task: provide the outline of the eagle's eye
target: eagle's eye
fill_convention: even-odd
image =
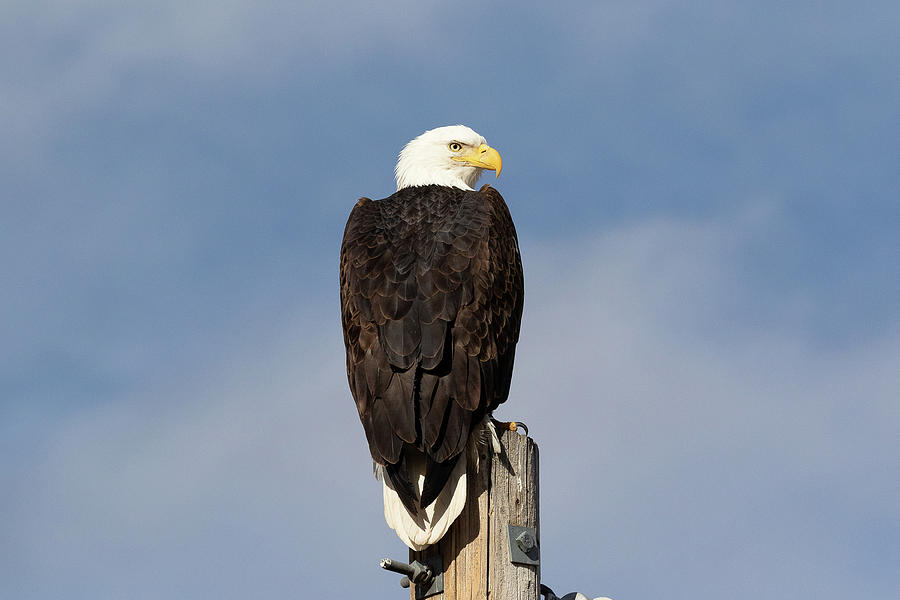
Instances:
[[[451,152],[458,152],[462,149],[462,145],[458,142],[451,142],[448,146]]]

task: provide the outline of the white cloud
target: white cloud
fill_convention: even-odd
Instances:
[[[222,597],[243,597],[261,590],[277,591],[302,585],[313,590],[330,587],[329,578],[342,578],[339,585],[350,587],[357,578],[338,574],[349,564],[358,574],[375,568],[389,534],[381,524],[380,489],[373,478],[366,445],[345,382],[339,326],[311,332],[308,324],[280,317],[266,331],[246,332],[234,352],[210,365],[200,361],[171,380],[154,382],[144,391],[117,399],[117,403],[83,408],[78,414],[44,425],[42,447],[26,477],[17,480],[4,512],[10,520],[5,545],[11,551],[0,590],[27,590],[35,597],[51,597],[74,586],[94,597],[198,597],[221,588]]]
[[[5,7],[0,74],[0,93],[4,98],[4,109],[0,119],[0,127],[6,134],[0,149],[6,159],[39,157],[46,139],[84,111],[100,111],[119,98],[124,88],[140,80],[140,102],[169,101],[163,88],[201,81],[210,84],[225,81],[232,86],[270,85],[301,70],[311,76],[369,54],[407,49],[428,36],[428,29],[441,8],[414,2],[369,3],[360,1],[337,3],[224,1],[197,0],[123,3],[103,0],[73,3],[61,0],[42,2],[19,2]]]
[[[801,322],[791,321],[815,300],[784,299],[784,308],[748,323],[734,309],[736,300],[752,301],[754,290],[740,282],[735,258],[743,247],[764,241],[767,230],[778,225],[776,215],[705,222],[663,221],[640,225],[559,247],[525,248],[530,273],[523,338],[519,348],[513,398],[504,415],[533,421],[532,430],[542,446],[542,498],[546,581],[552,585],[618,596],[659,597],[677,582],[695,597],[803,597],[812,585],[829,598],[851,593],[861,584],[877,596],[891,587],[885,563],[870,567],[881,577],[870,577],[860,564],[883,543],[866,530],[873,521],[900,523],[900,488],[888,473],[900,471],[900,460],[887,449],[900,426],[896,398],[900,397],[900,334],[893,332],[852,348],[831,348],[806,337]]]
[[[837,598],[859,588],[875,598],[889,589],[891,576],[882,563],[865,563],[885,542],[866,530],[874,523],[898,524],[897,456],[889,451],[898,427],[900,336],[895,332],[846,350],[819,345],[775,311],[751,327],[732,312],[735,300],[753,294],[735,275],[736,255],[777,223],[777,212],[708,221],[654,221],[548,247],[525,246],[528,297],[512,397],[501,413],[528,422],[542,452],[543,577],[553,588],[622,597],[654,597],[677,586],[698,597],[800,597],[813,588],[821,598]],[[303,316],[273,315],[271,329],[246,332],[229,356],[181,373],[113,406],[98,407],[59,422],[41,457],[13,492],[10,564],[5,585],[35,585],[45,598],[77,582],[92,598],[116,597],[137,586],[145,596],[244,597],[255,590],[275,595],[300,584],[311,597],[367,584],[376,598],[397,595],[395,579],[377,572],[375,559],[403,552],[382,520],[377,484],[371,479],[364,438],[346,387],[336,309],[306,306]],[[308,327],[319,319],[331,327]]]

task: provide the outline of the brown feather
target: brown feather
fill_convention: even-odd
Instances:
[[[389,384],[383,395],[379,400],[379,405],[383,407],[387,414],[392,431],[403,441],[409,443],[415,443],[417,438],[415,415],[415,400],[414,396],[415,380],[415,369],[411,368],[403,372],[394,372]]]
[[[436,450],[440,443],[440,438],[445,418],[447,415],[447,407],[450,400],[449,377],[438,378],[430,404],[427,410],[422,410],[421,422],[421,426],[424,444],[428,449],[432,451]]]
[[[371,433],[378,456],[373,456],[379,463],[396,463],[399,459],[402,447],[402,443],[393,428],[388,415],[388,411],[383,401],[376,399],[371,406],[372,415],[371,424]]]
[[[359,200],[345,227],[340,263],[341,311],[347,355],[348,378],[375,462],[387,465],[389,477],[406,505],[435,498],[464,448],[474,422],[507,399],[522,310],[522,271],[514,227],[502,196],[488,185],[475,192],[433,186],[404,189],[381,201]],[[404,452],[425,452],[427,463],[424,497],[414,498],[405,470]]]

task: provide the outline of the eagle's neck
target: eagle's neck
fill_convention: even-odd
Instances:
[[[405,162],[401,159],[396,168],[396,178],[398,191],[407,187],[434,185],[451,187],[471,191],[479,178],[483,169],[459,165],[454,165],[446,167],[435,167]]]

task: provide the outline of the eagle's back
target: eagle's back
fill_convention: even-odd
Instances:
[[[424,453],[435,474],[430,487],[441,486],[457,457],[464,450],[473,423],[507,399],[523,303],[522,269],[515,229],[506,205],[499,193],[488,185],[475,192],[439,186],[405,188],[385,199],[374,201],[362,198],[351,213],[345,230],[340,263],[341,300],[348,378],[374,461],[390,468],[404,461],[404,447]],[[437,493],[434,489],[422,493],[422,503]]]

